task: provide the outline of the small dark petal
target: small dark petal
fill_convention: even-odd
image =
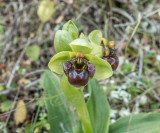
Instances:
[[[119,60],[117,56],[113,57],[103,57],[102,59],[106,60],[111,66],[113,70],[116,70],[118,66],[119,62]]]
[[[93,77],[95,73],[96,69],[94,65],[93,64],[89,64],[87,65],[88,67],[89,77]]]
[[[86,85],[88,82],[89,74],[88,76],[88,71],[85,69],[81,72],[80,73],[75,70],[74,69],[73,67],[69,72],[68,77],[68,79],[69,83],[77,88],[79,88]]]
[[[72,67],[72,63],[70,61],[66,61],[63,65],[63,69],[66,75],[67,74],[68,74],[70,70]]]

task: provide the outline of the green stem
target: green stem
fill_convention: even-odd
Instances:
[[[75,88],[69,84],[66,76],[64,75],[62,78],[62,86],[63,92],[64,92],[66,96],[70,101],[76,108],[79,116],[83,125],[83,127],[84,133],[92,133],[92,130],[91,123],[87,107],[85,101],[82,89],[79,89]]]
[[[86,133],[92,133],[91,124],[91,123],[88,111],[85,101],[83,94],[83,93],[80,89],[81,97],[83,97],[83,101],[82,99],[81,104],[79,104],[75,105],[76,108],[79,116],[81,119],[82,125],[83,123],[84,131]]]
[[[38,110],[37,110],[36,114],[32,128],[32,129],[31,133],[35,132],[34,131],[35,126],[38,119],[38,117],[40,110],[40,106],[38,106]]]
[[[127,53],[128,47],[128,46],[130,43],[132,39],[138,28],[141,22],[141,14],[139,12],[138,17],[138,21],[134,29],[133,30],[132,34],[129,39],[129,40],[125,49],[125,58]]]
[[[43,27],[44,23],[42,22],[41,22],[38,28],[37,33],[37,37],[39,35]]]

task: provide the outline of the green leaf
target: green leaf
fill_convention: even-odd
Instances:
[[[99,30],[96,30],[92,31],[89,35],[89,37],[90,41],[98,45],[101,43],[102,36],[102,32]]]
[[[59,78],[53,73],[49,71],[46,71],[43,75],[42,77],[44,89],[45,97],[46,95],[45,101],[47,106],[48,118],[49,123],[51,128],[50,132],[53,133],[64,133],[64,132],[60,127],[60,125],[63,125],[63,127],[66,131],[67,132],[72,133],[72,128],[73,120],[71,112],[68,107],[66,102],[65,99],[64,95],[62,91]]]
[[[9,111],[11,109],[13,102],[13,101],[8,100],[4,102],[0,105],[0,108],[2,112]]]
[[[94,78],[99,79],[105,79],[111,77],[113,73],[112,69],[109,63],[106,61],[98,57],[94,56],[92,56],[92,57],[89,61],[90,63],[95,65],[96,69],[96,71],[94,77]]]
[[[62,29],[68,31],[72,37],[74,41],[78,36],[79,32],[78,29],[74,23],[70,20],[66,23],[65,23]]]
[[[64,75],[63,75],[61,83],[62,83],[62,87],[63,91],[68,99],[69,99],[72,104],[76,107],[78,114],[81,119],[82,125],[83,125],[84,133],[92,133],[91,123],[90,120],[87,108],[85,102],[85,100],[83,95],[83,91],[81,89],[75,88],[69,84],[66,76]]]
[[[29,45],[26,51],[26,55],[31,59],[35,61],[38,60],[40,53],[40,47],[37,45],[31,45],[30,47]]]
[[[77,39],[73,41],[70,43],[70,45],[71,47],[74,52],[83,52],[85,54],[89,54],[91,52],[92,48],[92,47],[89,42],[85,39]]]
[[[32,124],[27,124],[24,129],[24,132],[27,133],[31,133]]]
[[[124,117],[119,119],[119,120],[114,123],[110,125],[109,129],[109,133],[159,133],[160,131],[160,113],[141,113],[136,115],[130,116]],[[131,121],[130,123],[130,118],[131,116]]]
[[[0,24],[0,35],[3,35],[4,33],[4,29],[3,25]],[[0,22],[1,24],[1,20]]]
[[[48,66],[50,69],[50,70],[59,74],[63,74],[64,73],[63,69],[63,65],[66,61],[70,60],[70,56],[68,51],[64,51],[62,52],[61,52],[53,56],[50,61],[48,65]]]
[[[125,73],[130,73],[132,70],[133,64],[131,63],[124,63],[122,67],[122,72]]]
[[[106,97],[103,93],[102,91],[102,87],[100,86],[96,80],[97,79],[94,79],[90,80],[88,84],[89,86],[90,96],[87,103],[88,110],[90,117],[92,125],[93,131],[93,133],[108,133],[109,128],[110,114],[110,108]]]
[[[58,53],[64,51],[72,51],[71,46],[70,48],[69,43],[73,40],[72,37],[68,31],[64,30],[58,30],[55,35],[54,42],[54,46],[56,53]]]

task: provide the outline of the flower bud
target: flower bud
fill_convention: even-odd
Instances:
[[[38,9],[37,13],[41,21],[44,23],[49,20],[50,20],[54,12],[54,2],[50,0],[43,0],[40,4],[38,8]]]

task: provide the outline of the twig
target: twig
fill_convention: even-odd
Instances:
[[[33,75],[39,73],[43,72],[48,69],[41,69],[39,70],[33,71],[25,75],[23,78]]]
[[[125,27],[129,25],[134,25],[138,22],[131,22],[133,23],[128,23],[114,24],[115,29],[116,28],[121,27]],[[159,12],[160,12],[160,8],[146,15],[143,14],[142,16],[142,20],[143,20]],[[143,15],[144,15],[144,16],[143,17]]]
[[[150,13],[149,13],[146,15],[145,15],[144,19],[146,17],[147,18],[159,12],[160,12],[160,8],[156,10]]]
[[[120,14],[127,18],[128,18],[128,21],[129,19],[131,23],[134,23],[134,20],[128,13],[121,9],[117,8],[112,8],[112,11]]]
[[[0,114],[0,118],[2,118],[15,111],[19,109],[20,108],[25,107],[23,106],[28,106],[28,105],[36,100],[40,99],[39,98],[35,98],[33,99],[32,99],[24,105],[18,108],[13,109],[2,114]]]
[[[11,110],[13,110],[14,106],[15,107],[18,96],[20,91],[20,86],[17,91],[16,95],[14,99],[14,104],[13,102]],[[10,112],[6,120],[4,128],[5,127],[6,128],[11,115],[11,112]]]
[[[129,133],[129,131],[131,124],[132,117],[137,103],[141,100],[141,97],[150,91],[160,86],[160,82],[159,84],[158,82],[156,86],[149,89],[145,91],[137,97],[135,101],[136,101],[132,109],[132,111],[129,121],[129,125],[127,131],[127,133]]]
[[[82,15],[90,9],[88,8],[91,8],[94,4],[95,6],[96,1],[95,1],[92,3],[80,13],[76,19],[76,21],[79,20]]]
[[[20,56],[15,65],[13,69],[10,77],[6,86],[7,89],[11,88],[10,87],[10,85],[13,79],[15,73],[17,69],[17,67],[18,67],[20,62],[23,57],[23,55],[24,55],[26,50],[28,46],[31,42],[30,38],[29,40],[25,45],[23,50]]]
[[[141,76],[142,75],[143,65],[143,50],[141,49],[139,49],[140,53],[139,66],[139,71],[138,76]],[[137,83],[136,87],[139,88],[139,84]]]
[[[24,86],[24,89],[30,88],[30,87],[35,85],[39,83],[41,80],[42,79],[38,79],[38,80],[32,82]],[[0,92],[0,96],[3,95],[5,95],[12,92],[16,91],[18,88],[14,89],[10,89]]]

